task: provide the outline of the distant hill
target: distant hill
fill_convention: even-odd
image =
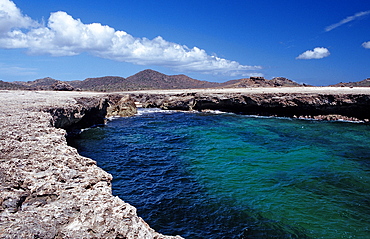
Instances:
[[[101,91],[119,91],[134,90],[157,89],[186,89],[209,88],[228,88],[257,87],[296,86],[302,86],[302,85],[282,77],[278,77],[271,80],[267,80],[261,77],[253,77],[245,79],[233,80],[222,83],[203,81],[194,79],[182,74],[180,75],[167,75],[153,70],[147,69],[127,78],[110,76],[94,78],[89,78],[83,81],[78,81],[68,82],[74,87],[82,90]]]
[[[116,76],[106,76],[104,77],[92,78],[88,78],[82,81],[73,81],[67,82],[71,85],[75,88],[76,88],[87,91],[119,91],[124,90],[126,89],[125,78]]]
[[[15,84],[22,87],[22,89],[31,90],[61,90],[65,91],[66,90],[71,91],[69,90],[74,90],[74,88],[66,82],[60,81],[49,77],[45,77],[47,78],[38,79],[34,81],[23,82],[19,81],[13,82]]]
[[[341,82],[337,84],[333,85],[331,85],[329,86],[336,87],[370,87],[370,78],[368,78],[366,79],[361,81],[355,82],[351,82],[345,83]]]
[[[47,78],[38,79],[34,81],[30,81],[24,82],[18,81],[14,82],[14,83],[22,86],[28,89],[33,90],[52,90],[51,87],[54,84],[58,82],[59,81],[49,77],[45,77]]]
[[[137,84],[139,83],[141,87],[147,87],[153,89],[179,89],[202,88],[208,88],[215,87],[219,85],[219,83],[214,83],[206,81],[202,81],[194,79],[182,74],[180,75],[166,75],[153,70],[148,69],[140,72],[134,75],[127,78],[127,81]]]
[[[281,77],[274,78],[271,80],[264,79],[263,77],[253,77],[227,81],[228,82],[221,83],[202,81],[194,79],[182,74],[178,75],[168,75],[152,70],[148,69],[126,78],[115,76],[109,76],[92,78],[88,78],[82,81],[59,81],[49,77],[26,82],[13,82],[14,84],[22,89],[37,90],[73,90],[96,91],[106,92],[138,90],[161,89],[189,89],[212,88],[235,88],[258,87],[281,87],[279,86],[289,87],[304,86],[288,79]]]
[[[201,88],[217,87],[220,83],[213,83],[205,81],[200,81],[189,77],[184,75],[166,75],[159,72],[153,70],[147,69],[127,78],[120,77],[114,76],[110,76],[94,78],[88,78],[83,81],[77,81],[69,82],[73,87],[78,88],[82,90],[103,91],[119,91],[134,90],[157,89],[178,89]]]
[[[225,83],[224,87],[231,88],[237,88],[256,87],[293,87],[306,86],[308,85],[303,85],[282,77],[278,77],[274,78],[271,80],[264,79],[263,77],[249,77],[251,78],[246,78],[234,81],[234,82],[230,81]]]
[[[27,87],[13,83],[5,82],[0,80],[0,89],[3,90],[23,90],[27,88]]]

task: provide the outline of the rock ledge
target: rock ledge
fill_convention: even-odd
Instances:
[[[111,187],[112,176],[96,166],[96,162],[88,158],[80,156],[77,150],[67,145],[65,136],[67,132],[62,128],[73,129],[81,120],[84,125],[98,122],[83,122],[84,117],[92,112],[102,114],[109,111],[113,114],[120,114],[118,109],[129,108],[130,103],[121,101],[122,97],[114,104],[105,96],[101,95],[96,99],[97,94],[62,92],[21,92],[1,91],[0,96],[1,106],[0,117],[1,121],[0,140],[0,238],[169,238],[182,238],[161,235],[153,230],[136,213],[136,209],[117,197],[112,196]],[[96,117],[97,121],[103,120]]]

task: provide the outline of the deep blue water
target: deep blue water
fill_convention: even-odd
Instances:
[[[179,235],[188,238],[370,238],[370,125],[344,122],[326,122],[273,118],[261,118],[231,114],[173,112],[142,110],[138,116],[114,119],[104,127],[86,130],[72,143],[81,154],[97,161],[99,166],[113,175],[113,194],[136,207],[139,215],[156,230],[164,234]]]

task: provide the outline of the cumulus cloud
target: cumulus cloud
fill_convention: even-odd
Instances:
[[[330,55],[330,53],[328,49],[323,47],[317,47],[312,50],[308,50],[301,54],[297,57],[295,58],[298,59],[321,59],[326,57]]]
[[[369,49],[370,49],[370,41],[366,41],[368,42],[364,42],[362,45],[364,48]]]
[[[29,54],[49,54],[53,56],[71,56],[80,54],[86,52],[92,55],[117,61],[128,62],[141,65],[159,65],[182,71],[191,71],[209,74],[240,75],[247,75],[246,71],[257,70],[261,69],[261,66],[256,66],[242,65],[237,62],[221,58],[207,54],[205,50],[196,47],[190,48],[186,46],[167,41],[159,36],[153,39],[141,38],[137,38],[123,31],[117,31],[113,28],[96,23],[88,24],[84,24],[80,19],[76,19],[62,11],[51,13],[50,17],[46,25],[37,24],[31,19],[21,13],[14,3],[9,0],[0,0],[0,34],[0,47],[5,48],[26,48]]]
[[[1,35],[8,32],[9,31],[13,28],[26,28],[37,25],[37,23],[32,20],[32,19],[28,17],[23,15],[21,12],[12,1],[4,0],[0,0],[0,35]]]
[[[368,11],[359,12],[351,16],[347,17],[339,22],[326,27],[325,30],[326,32],[330,31],[347,23],[355,20],[359,18],[370,14],[370,10]]]

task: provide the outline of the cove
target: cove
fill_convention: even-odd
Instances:
[[[175,112],[143,109],[135,116],[127,118],[118,118],[111,121],[104,127],[85,130],[70,143],[79,150],[80,154],[96,160],[99,166],[113,175],[112,185],[114,194],[137,208],[138,214],[157,231],[164,234],[178,234],[186,238],[367,238],[370,233],[370,138],[369,125],[344,122],[330,122],[299,120],[284,118],[266,118],[232,114]]]

